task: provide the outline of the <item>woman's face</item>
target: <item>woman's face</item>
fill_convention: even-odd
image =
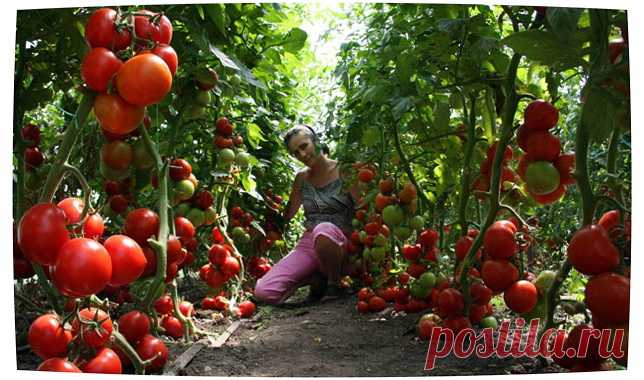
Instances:
[[[315,150],[315,146],[312,140],[311,136],[304,132],[300,131],[291,137],[288,143],[288,150],[294,157],[307,166],[311,167],[313,164],[317,155]]]

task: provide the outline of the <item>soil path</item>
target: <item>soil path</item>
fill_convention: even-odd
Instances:
[[[259,315],[252,320],[245,320],[222,348],[204,347],[179,374],[198,376],[390,376],[465,375],[556,372],[562,370],[556,366],[542,367],[537,360],[525,358],[519,359],[477,358],[459,359],[452,356],[438,360],[434,371],[424,371],[427,342],[420,341],[416,336],[414,328],[419,315],[395,315],[390,309],[378,314],[359,314],[355,311],[356,297],[352,297],[308,306],[271,307],[267,306],[259,308]]]

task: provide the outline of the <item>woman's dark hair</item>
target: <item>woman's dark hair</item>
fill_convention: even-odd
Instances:
[[[320,143],[319,139],[313,128],[307,125],[301,124],[293,127],[288,130],[284,136],[283,141],[288,150],[288,145],[292,137],[301,132],[307,134],[311,139],[314,145],[320,148],[323,153],[328,155],[329,151],[328,147],[324,144]]]

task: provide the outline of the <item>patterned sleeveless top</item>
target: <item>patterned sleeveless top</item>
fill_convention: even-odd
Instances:
[[[353,201],[349,193],[342,189],[343,181],[340,178],[320,188],[316,187],[307,180],[302,181],[302,202],[306,219],[305,226],[308,230],[323,222],[329,222],[334,224],[344,231],[350,231],[352,228],[351,222],[354,214],[354,206]]]

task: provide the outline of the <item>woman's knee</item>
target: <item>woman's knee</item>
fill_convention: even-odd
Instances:
[[[279,292],[269,288],[266,284],[259,279],[256,284],[254,291],[254,296],[256,300],[268,304],[277,304],[281,302],[283,295]]]

